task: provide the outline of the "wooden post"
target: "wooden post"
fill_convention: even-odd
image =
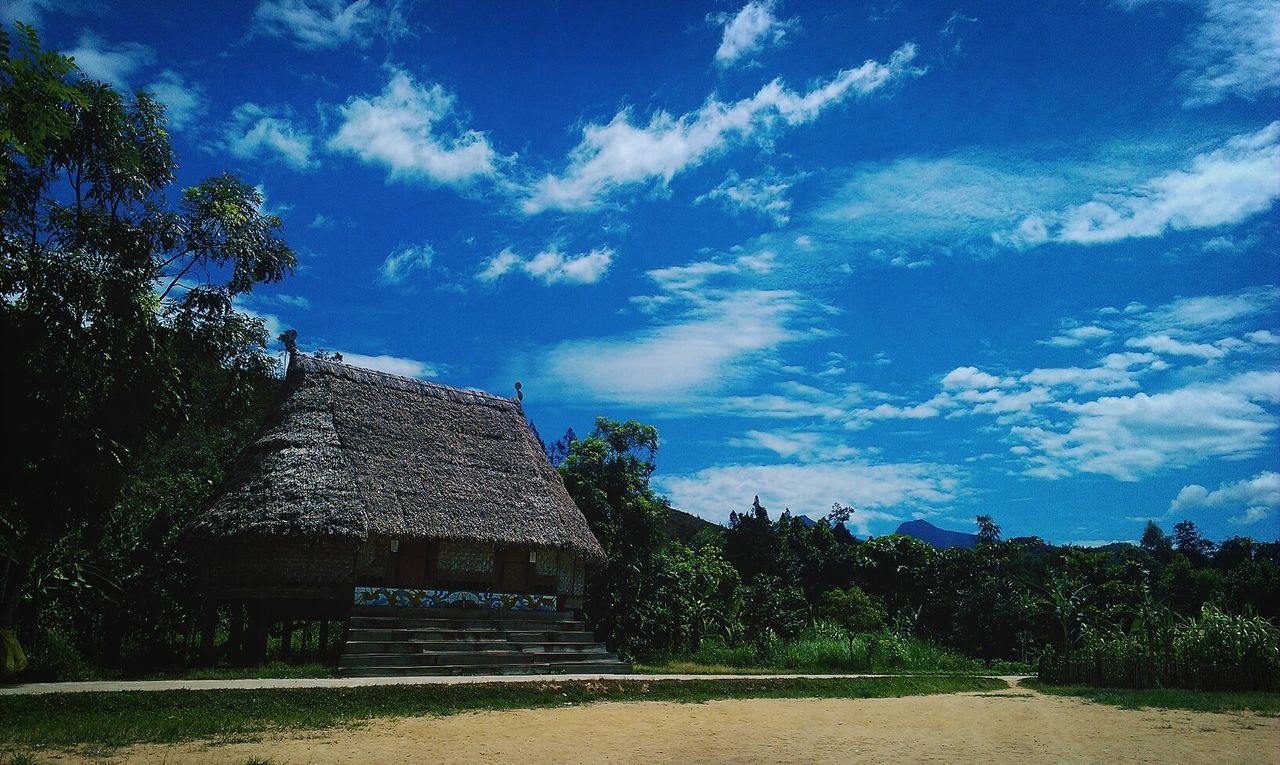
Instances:
[[[249,615],[248,642],[246,654],[247,662],[252,666],[264,665],[266,658],[268,630],[269,626],[267,612],[268,604],[254,602],[249,607]]]
[[[238,602],[228,606],[229,620],[229,637],[225,648],[235,664],[243,663],[247,654],[247,647],[245,643],[245,621],[244,606]]]

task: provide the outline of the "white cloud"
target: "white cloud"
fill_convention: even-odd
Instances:
[[[752,178],[742,179],[735,170],[730,170],[723,181],[715,188],[695,199],[695,204],[710,200],[718,200],[733,213],[753,212],[768,217],[778,226],[785,226],[789,221],[789,213],[792,203],[784,196],[791,184],[772,175]]]
[[[259,183],[254,186],[261,201],[258,207],[259,213],[263,215],[273,215],[278,217],[282,217],[293,208],[293,205],[285,203],[274,205],[269,202],[267,191],[264,184]]]
[[[995,234],[995,241],[1025,248],[1051,241],[1081,244],[1109,243],[1126,239],[1158,237],[1170,230],[1201,229],[1236,223],[1269,209],[1280,194],[1280,120],[1256,132],[1232,137],[1220,148],[1193,157],[1187,170],[1175,170],[1154,177],[1141,184],[1113,192],[1095,194],[1092,201],[1066,208],[1062,213],[1028,216],[1016,230]]]
[[[308,50],[331,49],[347,44],[361,48],[366,47],[375,36],[394,37],[404,32],[404,22],[393,4],[385,7],[370,0],[357,0],[350,2],[343,0],[261,0],[254,13],[254,29],[266,35],[290,39],[297,47]]]
[[[224,128],[224,139],[226,147],[233,155],[244,159],[269,158],[277,159],[292,168],[301,171],[312,170],[318,167],[318,163],[313,157],[313,138],[305,129],[298,126],[287,116],[280,116],[265,108],[247,101],[233,110],[230,123]]]
[[[406,377],[421,378],[436,378],[441,374],[438,367],[429,363],[410,358],[387,355],[367,355],[345,351],[337,351],[342,355],[344,363]]]
[[[381,283],[389,285],[401,285],[415,271],[425,271],[431,266],[434,254],[433,248],[428,244],[418,245],[403,245],[390,252],[378,270],[378,278]]]
[[[440,134],[439,129],[455,112],[455,96],[436,83],[424,88],[405,71],[393,68],[390,79],[379,95],[372,97],[352,97],[339,109],[343,122],[328,144],[331,150],[354,155],[365,163],[386,166],[392,179],[418,179],[445,185],[462,186],[476,179],[495,175],[497,156],[483,133],[460,127],[450,135]]]
[[[849,522],[859,534],[868,534],[870,522],[899,520],[901,511],[911,509],[928,510],[956,501],[962,480],[956,470],[947,465],[924,463],[875,463],[859,460],[836,460],[818,463],[757,465],[729,464],[710,467],[692,473],[655,476],[654,482],[670,499],[673,506],[715,522],[725,522],[730,511],[748,510],[755,495],[776,517],[785,507],[795,513],[820,517],[826,515],[834,502],[856,508]]]
[[[1165,305],[1149,310],[1139,305],[1126,309],[1127,314],[1139,317],[1142,326],[1155,331],[1172,332],[1183,331],[1220,333],[1226,331],[1239,322],[1269,314],[1280,301],[1280,289],[1273,287],[1254,287],[1227,294],[1178,298]]]
[[[1091,164],[1045,166],[1041,163],[971,151],[938,158],[911,157],[854,167],[846,180],[815,213],[811,222],[816,232],[841,242],[861,242],[882,246],[894,243],[949,249],[971,242],[987,243],[992,232],[1014,226],[1030,210],[1036,209],[1047,201],[1066,198],[1073,188],[1092,183],[1099,171]]]
[[[1246,458],[1259,452],[1277,426],[1276,418],[1262,405],[1280,403],[1280,372],[1247,372],[1216,383],[1194,384],[1163,393],[1105,397],[1082,403],[1070,401],[1054,405],[1068,420],[1058,427],[1016,426],[1010,431],[1032,449],[1028,474],[1057,479],[1078,472],[1101,473],[1126,482],[1173,467],[1184,467],[1212,458]]]
[[[1020,382],[1052,388],[1067,387],[1078,393],[1094,393],[1139,388],[1136,376],[1149,370],[1160,371],[1169,366],[1153,354],[1147,353],[1126,352],[1109,354],[1102,359],[1099,365],[1091,367],[1036,368],[1020,377]]]
[[[1280,472],[1264,471],[1251,478],[1223,484],[1211,492],[1201,485],[1193,484],[1184,486],[1170,504],[1169,515],[1184,515],[1194,510],[1207,509],[1227,512],[1238,511],[1239,515],[1229,518],[1232,522],[1240,524],[1254,523],[1269,517],[1280,507]]]
[[[1125,343],[1126,347],[1141,348],[1162,354],[1192,356],[1207,359],[1217,359],[1225,355],[1225,351],[1214,345],[1206,343],[1193,343],[1183,342],[1172,338],[1166,334],[1127,339]]]
[[[1108,337],[1113,334],[1111,330],[1093,325],[1071,327],[1063,330],[1058,335],[1038,342],[1042,344],[1058,347],[1077,347],[1093,341]]]
[[[747,274],[762,274],[770,272],[776,266],[776,256],[772,251],[766,250],[761,252],[741,255],[727,262],[714,259],[694,262],[647,271],[645,275],[663,291],[669,293],[687,293],[701,289],[707,282],[717,277]]]
[[[760,372],[760,365],[773,357],[781,346],[802,339],[807,333],[796,325],[809,309],[809,301],[792,291],[730,290],[706,294],[680,312],[668,311],[664,315],[670,318],[637,332],[626,335],[566,341],[539,351],[525,363],[537,366],[536,375],[570,398],[631,405],[661,404],[670,411],[721,408],[734,405],[721,394]]]
[[[665,186],[679,173],[723,150],[734,140],[744,141],[784,126],[795,126],[813,121],[824,109],[854,95],[868,95],[901,78],[919,75],[924,71],[911,65],[916,55],[916,46],[907,43],[894,52],[886,64],[870,60],[857,68],[843,70],[829,81],[801,94],[790,90],[775,79],[749,98],[727,104],[710,97],[700,109],[677,117],[661,110],[653,114],[647,125],[636,126],[628,109],[618,112],[608,124],[590,123],[583,130],[583,139],[569,154],[569,164],[562,176],[548,175],[538,182],[522,206],[528,214],[548,209],[583,210],[596,208],[606,196],[625,186],[655,182]]]
[[[1250,99],[1275,93],[1280,82],[1280,5],[1271,0],[1209,0],[1204,3],[1205,19],[1191,34],[1181,52],[1185,68],[1181,78],[1182,85],[1190,92],[1184,104],[1191,107],[1213,104],[1232,96]]]
[[[148,85],[146,89],[165,105],[168,127],[175,130],[182,130],[195,119],[203,115],[207,109],[207,99],[202,88],[198,83],[188,82],[178,73],[169,68],[160,73],[155,81]]]
[[[594,284],[603,278],[610,268],[615,252],[605,246],[577,255],[565,255],[554,245],[527,259],[521,257],[508,247],[489,259],[476,277],[480,281],[493,282],[510,273],[517,272],[523,273],[530,278],[548,285],[561,284]]]
[[[807,463],[840,460],[861,456],[865,450],[859,449],[851,446],[828,433],[810,430],[750,430],[741,438],[730,439],[729,445],[737,447],[769,450],[784,459]]]
[[[983,371],[973,366],[957,367],[948,373],[940,380],[943,390],[957,390],[961,391],[997,388],[1007,386],[1011,381],[1006,378],[1000,378]]]
[[[154,63],[156,58],[154,50],[148,46],[138,43],[108,43],[93,33],[86,30],[80,36],[76,47],[67,52],[85,74],[94,79],[106,82],[121,90],[129,91],[131,78],[141,69]]]
[[[759,52],[767,44],[780,44],[789,25],[773,16],[774,3],[770,0],[764,2],[757,1],[748,3],[735,14],[715,14],[708,17],[709,21],[724,28],[721,42],[715,53],[714,59],[717,65],[724,67],[730,66],[744,57]]]

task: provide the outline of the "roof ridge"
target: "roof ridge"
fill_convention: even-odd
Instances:
[[[352,381],[378,384],[397,389],[421,392],[434,397],[456,400],[460,397],[464,400],[469,397],[492,402],[522,408],[517,400],[478,390],[458,387],[349,364],[321,359],[299,353],[291,358],[291,366],[295,364],[304,372],[317,372],[344,378]]]

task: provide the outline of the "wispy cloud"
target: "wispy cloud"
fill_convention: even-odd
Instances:
[[[663,318],[643,330],[621,335],[571,340],[540,350],[525,362],[537,365],[538,375],[559,388],[565,397],[634,406],[662,403],[670,411],[714,408],[728,405],[719,397],[757,374],[781,346],[804,339],[806,318],[812,309],[812,301],[790,290],[710,290],[692,303],[682,303],[663,312]]]
[[[109,43],[87,29],[81,33],[76,47],[67,52],[85,74],[94,79],[104,81],[124,91],[129,91],[135,74],[145,67],[152,65],[157,58],[152,47],[138,43]]]
[[[790,219],[791,201],[785,197],[791,183],[772,174],[758,177],[742,179],[735,170],[730,170],[718,186],[695,199],[695,204],[710,200],[718,201],[735,214],[750,212],[768,217],[779,227],[786,225]]]
[[[419,245],[401,245],[387,255],[378,271],[378,280],[382,283],[388,285],[402,285],[414,271],[424,271],[431,267],[434,255],[434,251],[430,244],[423,243]]]
[[[445,185],[461,186],[496,174],[497,155],[485,135],[478,131],[460,126],[450,131],[445,123],[454,121],[456,98],[439,84],[421,85],[403,70],[392,68],[390,78],[379,96],[355,96],[339,107],[341,125],[328,143],[330,150],[353,155],[365,163],[385,166],[391,179],[425,181]]]
[[[901,78],[919,75],[924,71],[912,65],[917,47],[907,43],[892,54],[886,64],[870,60],[856,68],[844,70],[828,81],[800,94],[773,80],[749,98],[726,104],[712,97],[698,110],[676,117],[660,109],[643,125],[634,124],[630,110],[619,111],[608,124],[590,123],[583,130],[583,139],[569,154],[568,165],[562,175],[546,175],[523,202],[523,209],[530,214],[549,209],[586,210],[597,208],[606,197],[624,187],[655,182],[665,186],[676,175],[728,147],[734,141],[745,141],[783,127],[805,124],[815,119],[823,110],[852,96],[866,96]]]
[[[254,11],[254,30],[263,34],[290,40],[299,48],[307,50],[331,49],[346,45],[364,48],[376,37],[396,38],[407,30],[395,3],[380,3],[370,0],[262,0]]]
[[[593,284],[599,281],[607,274],[615,254],[611,248],[602,247],[577,255],[565,255],[555,245],[527,258],[523,258],[510,248],[504,249],[486,261],[482,269],[475,276],[481,282],[493,282],[510,273],[522,273],[530,278],[548,285],[563,284]]]
[[[1252,524],[1271,517],[1280,506],[1280,472],[1264,471],[1251,478],[1223,484],[1211,491],[1198,484],[1185,485],[1170,504],[1169,515],[1183,515],[1196,510],[1207,509],[1239,513],[1228,520],[1238,524]]]
[[[1184,43],[1176,53],[1184,69],[1178,79],[1188,94],[1183,104],[1189,107],[1207,106],[1234,96],[1251,100],[1276,91],[1280,86],[1280,6],[1270,0],[1191,0],[1203,13],[1202,19],[1192,27]],[[1162,4],[1174,0],[1123,0],[1117,4],[1131,10],[1144,6]]]
[[[1195,156],[1187,169],[1166,172],[1135,186],[1096,194],[1091,201],[1069,207],[1060,213],[1035,214],[1024,218],[1016,229],[993,235],[996,241],[1018,247],[1030,247],[1052,241],[1087,245],[1114,242],[1131,238],[1149,238],[1163,235],[1166,231],[1210,228],[1239,222],[1269,209],[1280,195],[1280,122],[1274,122],[1256,132],[1232,137],[1222,147]]]
[[[728,67],[760,51],[767,45],[776,45],[781,43],[791,22],[784,22],[774,16],[775,3],[770,0],[749,2],[735,14],[721,13],[708,16],[710,22],[723,28],[723,36],[713,58],[719,67]]]
[[[159,74],[156,80],[149,84],[146,89],[165,105],[168,127],[177,130],[181,130],[206,113],[208,100],[202,86],[197,83],[188,81],[179,73],[171,69],[166,69]]]
[[[230,121],[224,129],[224,140],[227,150],[235,156],[247,159],[275,159],[296,170],[302,171],[313,170],[319,166],[313,155],[313,137],[306,129],[296,124],[293,118],[286,112],[276,111],[247,101],[233,110]]]

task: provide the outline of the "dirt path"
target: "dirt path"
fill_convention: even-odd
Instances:
[[[680,763],[941,763],[1280,763],[1280,720],[1247,713],[1215,714],[1160,710],[1125,710],[1075,699],[1012,690],[990,694],[959,694],[888,699],[734,700],[695,704],[637,702],[380,721],[361,728],[269,738],[257,743],[149,745],[118,751],[112,761],[134,763],[242,763],[251,758],[268,759],[279,765],[320,765],[324,763]],[[81,762],[77,757],[64,755],[58,763]]]

